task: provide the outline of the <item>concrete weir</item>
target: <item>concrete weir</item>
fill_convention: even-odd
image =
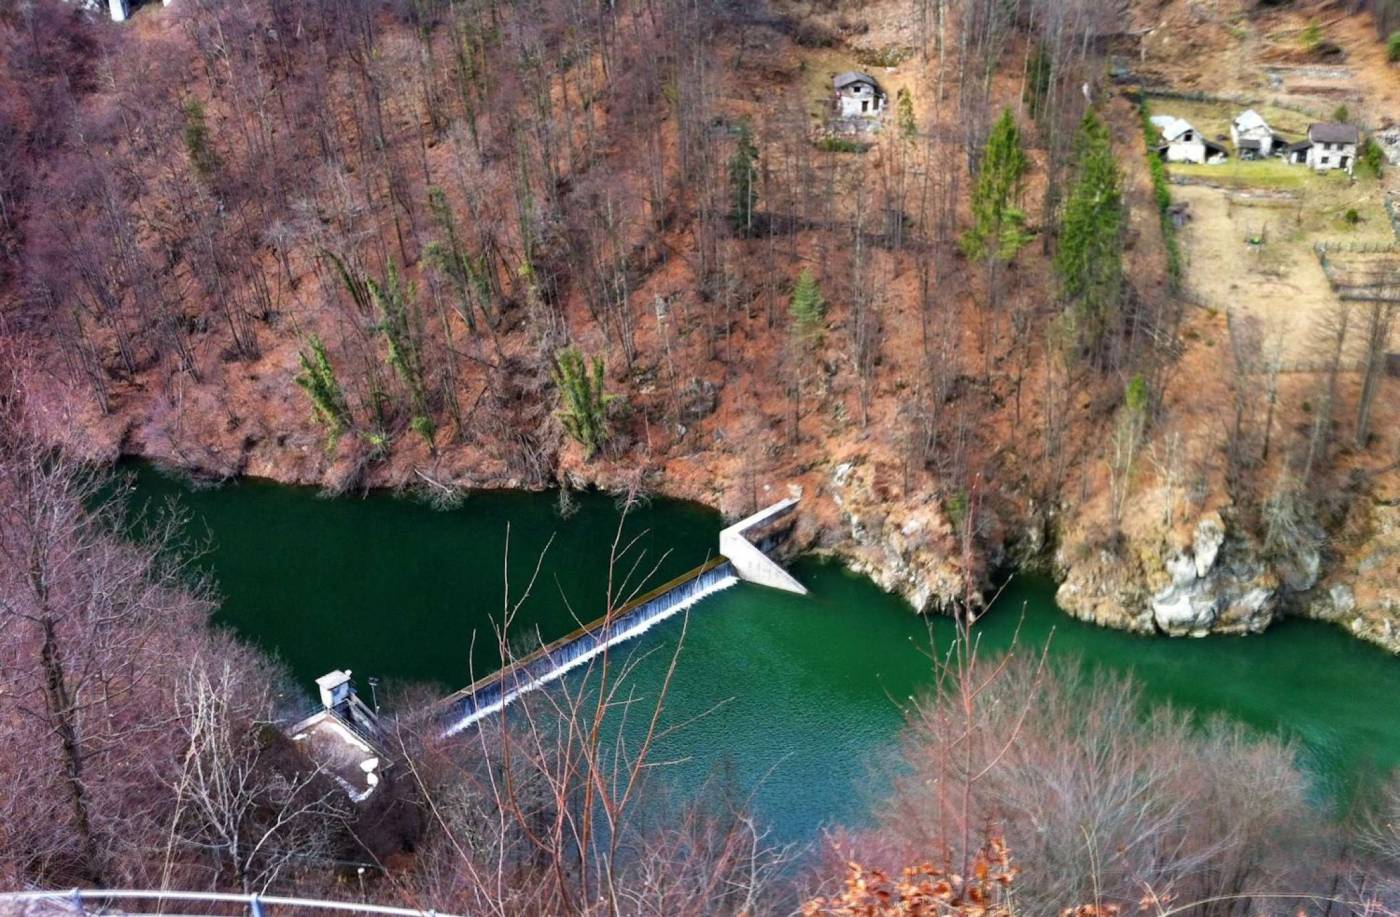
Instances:
[[[722,555],[642,596],[619,609],[548,644],[445,698],[431,710],[431,718],[443,736],[450,736],[499,711],[521,695],[537,689],[594,658],[610,647],[639,635],[657,623],[695,605],[703,599],[742,580],[799,594],[806,594],[806,589],[765,553],[790,534],[797,500],[788,498],[723,530],[719,540]]]
[[[767,552],[787,537],[795,520],[791,517],[799,501],[795,498],[789,498],[772,505],[723,530],[720,535],[720,553],[729,559],[739,577],[745,581],[803,595],[808,591],[783,568],[769,557]]]

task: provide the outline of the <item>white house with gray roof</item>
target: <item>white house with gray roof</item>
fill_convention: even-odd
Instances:
[[[1355,125],[1332,122],[1311,124],[1308,131],[1308,146],[1306,152],[1306,164],[1316,171],[1344,170],[1349,174],[1353,173],[1360,142],[1360,132]]]
[[[867,74],[855,71],[848,71],[835,76],[833,80],[836,96],[838,114],[844,118],[871,118],[878,117],[887,105],[887,94],[875,79]]]

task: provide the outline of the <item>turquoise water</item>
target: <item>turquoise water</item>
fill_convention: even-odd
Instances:
[[[560,519],[552,494],[476,493],[459,510],[441,512],[389,495],[323,500],[310,490],[251,482],[193,491],[141,467],[134,478],[138,502],[177,497],[191,514],[191,534],[209,539],[207,562],[225,596],[220,618],[248,638],[281,655],[303,683],[332,668],[349,667],[358,675],[460,686],[493,667],[497,657],[491,621],[500,619],[507,568],[514,595],[522,590],[547,543],[538,578],[518,621],[548,640],[601,613],[607,593],[607,566],[620,515],[611,497],[585,493],[574,516]],[[666,707],[671,723],[697,718],[664,742],[654,758],[672,761],[664,772],[682,788],[698,785],[719,767],[727,770],[780,841],[812,841],[822,824],[857,819],[866,801],[881,790],[871,766],[892,748],[906,701],[933,684],[932,649],[952,639],[951,621],[916,617],[903,602],[834,564],[802,559],[791,570],[812,592],[803,598],[743,584],[720,593],[626,646],[636,663],[632,685],[642,697],[655,694],[683,631],[684,643]],[[1025,576],[1013,579],[978,627],[988,652],[1018,645],[1029,653],[1049,644],[1051,656],[1134,673],[1152,702],[1167,702],[1203,714],[1225,713],[1259,729],[1298,739],[1306,765],[1326,788],[1400,763],[1400,661],[1317,621],[1286,620],[1260,637],[1181,640],[1140,637],[1081,624],[1055,609],[1051,582]],[[624,539],[639,538],[620,568],[654,572],[645,585],[655,585],[709,558],[721,524],[718,515],[696,505],[660,500],[627,516]]]

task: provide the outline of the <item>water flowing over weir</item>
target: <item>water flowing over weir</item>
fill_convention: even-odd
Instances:
[[[453,735],[503,708],[518,697],[557,679],[601,654],[605,649],[640,635],[656,624],[690,608],[704,598],[740,581],[731,564],[724,557],[716,559],[658,588],[613,613],[548,644],[445,699],[435,711],[435,719],[444,736]]]
[[[446,738],[501,710],[518,697],[551,682],[603,653],[606,649],[644,633],[654,625],[694,606],[707,596],[745,580],[804,595],[806,590],[765,553],[786,537],[792,526],[783,527],[798,502],[795,498],[782,501],[722,531],[720,545],[730,557],[719,556],[589,624],[546,645],[448,697],[431,709],[431,719]],[[749,540],[752,535],[759,538],[758,546]]]

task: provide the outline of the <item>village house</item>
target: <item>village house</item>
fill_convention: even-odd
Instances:
[[[1237,154],[1242,159],[1258,159],[1270,157],[1283,143],[1282,138],[1277,137],[1264,119],[1255,110],[1249,109],[1237,116],[1231,124],[1230,137]]]
[[[1153,116],[1152,123],[1160,129],[1162,142],[1158,147],[1158,152],[1167,162],[1180,162],[1201,164],[1223,162],[1227,155],[1224,147],[1207,139],[1188,122],[1173,116]]]
[[[838,113],[842,118],[865,117],[869,118],[879,116],[887,104],[887,95],[874,78],[862,72],[850,71],[836,75],[833,81],[836,94]]]
[[[1331,122],[1313,124],[1309,127],[1305,161],[1309,167],[1317,171],[1345,170],[1349,175],[1353,172],[1360,141],[1360,132],[1355,125]]]

